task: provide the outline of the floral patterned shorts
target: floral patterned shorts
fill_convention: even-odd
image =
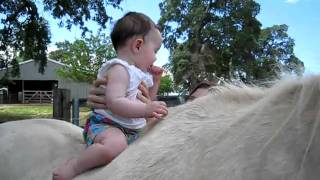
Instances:
[[[127,139],[127,143],[130,144],[140,137],[140,135],[141,131],[126,128],[115,122],[107,118],[100,114],[93,112],[91,112],[88,119],[87,119],[83,134],[84,140],[87,146],[88,147],[94,143],[94,140],[97,135],[102,132],[108,129],[110,126],[115,127],[119,129],[123,132]]]

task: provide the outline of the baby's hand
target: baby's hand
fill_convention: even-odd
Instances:
[[[160,82],[162,74],[163,74],[164,70],[163,68],[156,66],[150,66],[150,68],[148,70],[151,75],[152,73],[153,79],[153,81],[156,82]]]
[[[161,101],[151,101],[151,102],[146,104],[146,110],[145,115],[146,113],[146,118],[150,118],[154,117],[158,119],[161,118],[165,117],[168,113],[168,110],[165,102]]]

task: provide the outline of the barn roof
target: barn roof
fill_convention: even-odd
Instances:
[[[61,78],[57,76],[56,71],[64,66],[66,66],[65,64],[52,59],[48,59],[47,64],[45,68],[44,74],[39,73],[38,70],[39,64],[35,62],[34,58],[26,61],[19,63],[20,72],[20,76],[18,77],[9,77],[9,79],[14,80],[60,80]],[[4,74],[6,69],[0,69],[0,77],[3,77]],[[11,67],[13,66],[9,66],[9,70]]]
[[[67,65],[63,63],[52,59],[50,59],[48,57],[47,62],[51,62],[62,66],[66,66]],[[19,66],[21,66],[25,64],[27,64],[33,62],[35,63],[35,60],[33,59],[29,59],[31,60],[27,60],[19,63]],[[0,72],[4,70],[6,70],[6,68],[0,68]],[[8,68],[12,68],[12,65],[9,65]]]
[[[49,63],[50,62],[55,63],[60,65],[65,66],[65,64],[52,59],[47,58],[49,59],[47,59]],[[33,59],[29,59],[31,60],[24,61],[18,64],[21,65],[25,64],[36,61]]]

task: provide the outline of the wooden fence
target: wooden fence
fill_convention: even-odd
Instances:
[[[27,90],[23,90],[22,95],[22,102],[25,103],[52,103],[53,101],[53,91],[37,91]]]
[[[53,99],[53,118],[56,119],[60,119],[66,121],[71,122],[76,125],[79,126],[79,119],[80,107],[86,105],[86,99],[84,98],[74,98],[71,102],[70,91],[69,89],[58,89],[53,92],[54,101]],[[167,102],[168,107],[170,107],[175,106],[184,103],[185,96],[158,96],[158,100]]]

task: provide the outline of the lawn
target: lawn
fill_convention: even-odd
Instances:
[[[0,123],[11,121],[26,119],[39,118],[52,118],[53,111],[52,104],[2,104],[0,106]],[[86,107],[80,107],[80,126],[83,126],[88,115],[90,111],[90,109]]]

